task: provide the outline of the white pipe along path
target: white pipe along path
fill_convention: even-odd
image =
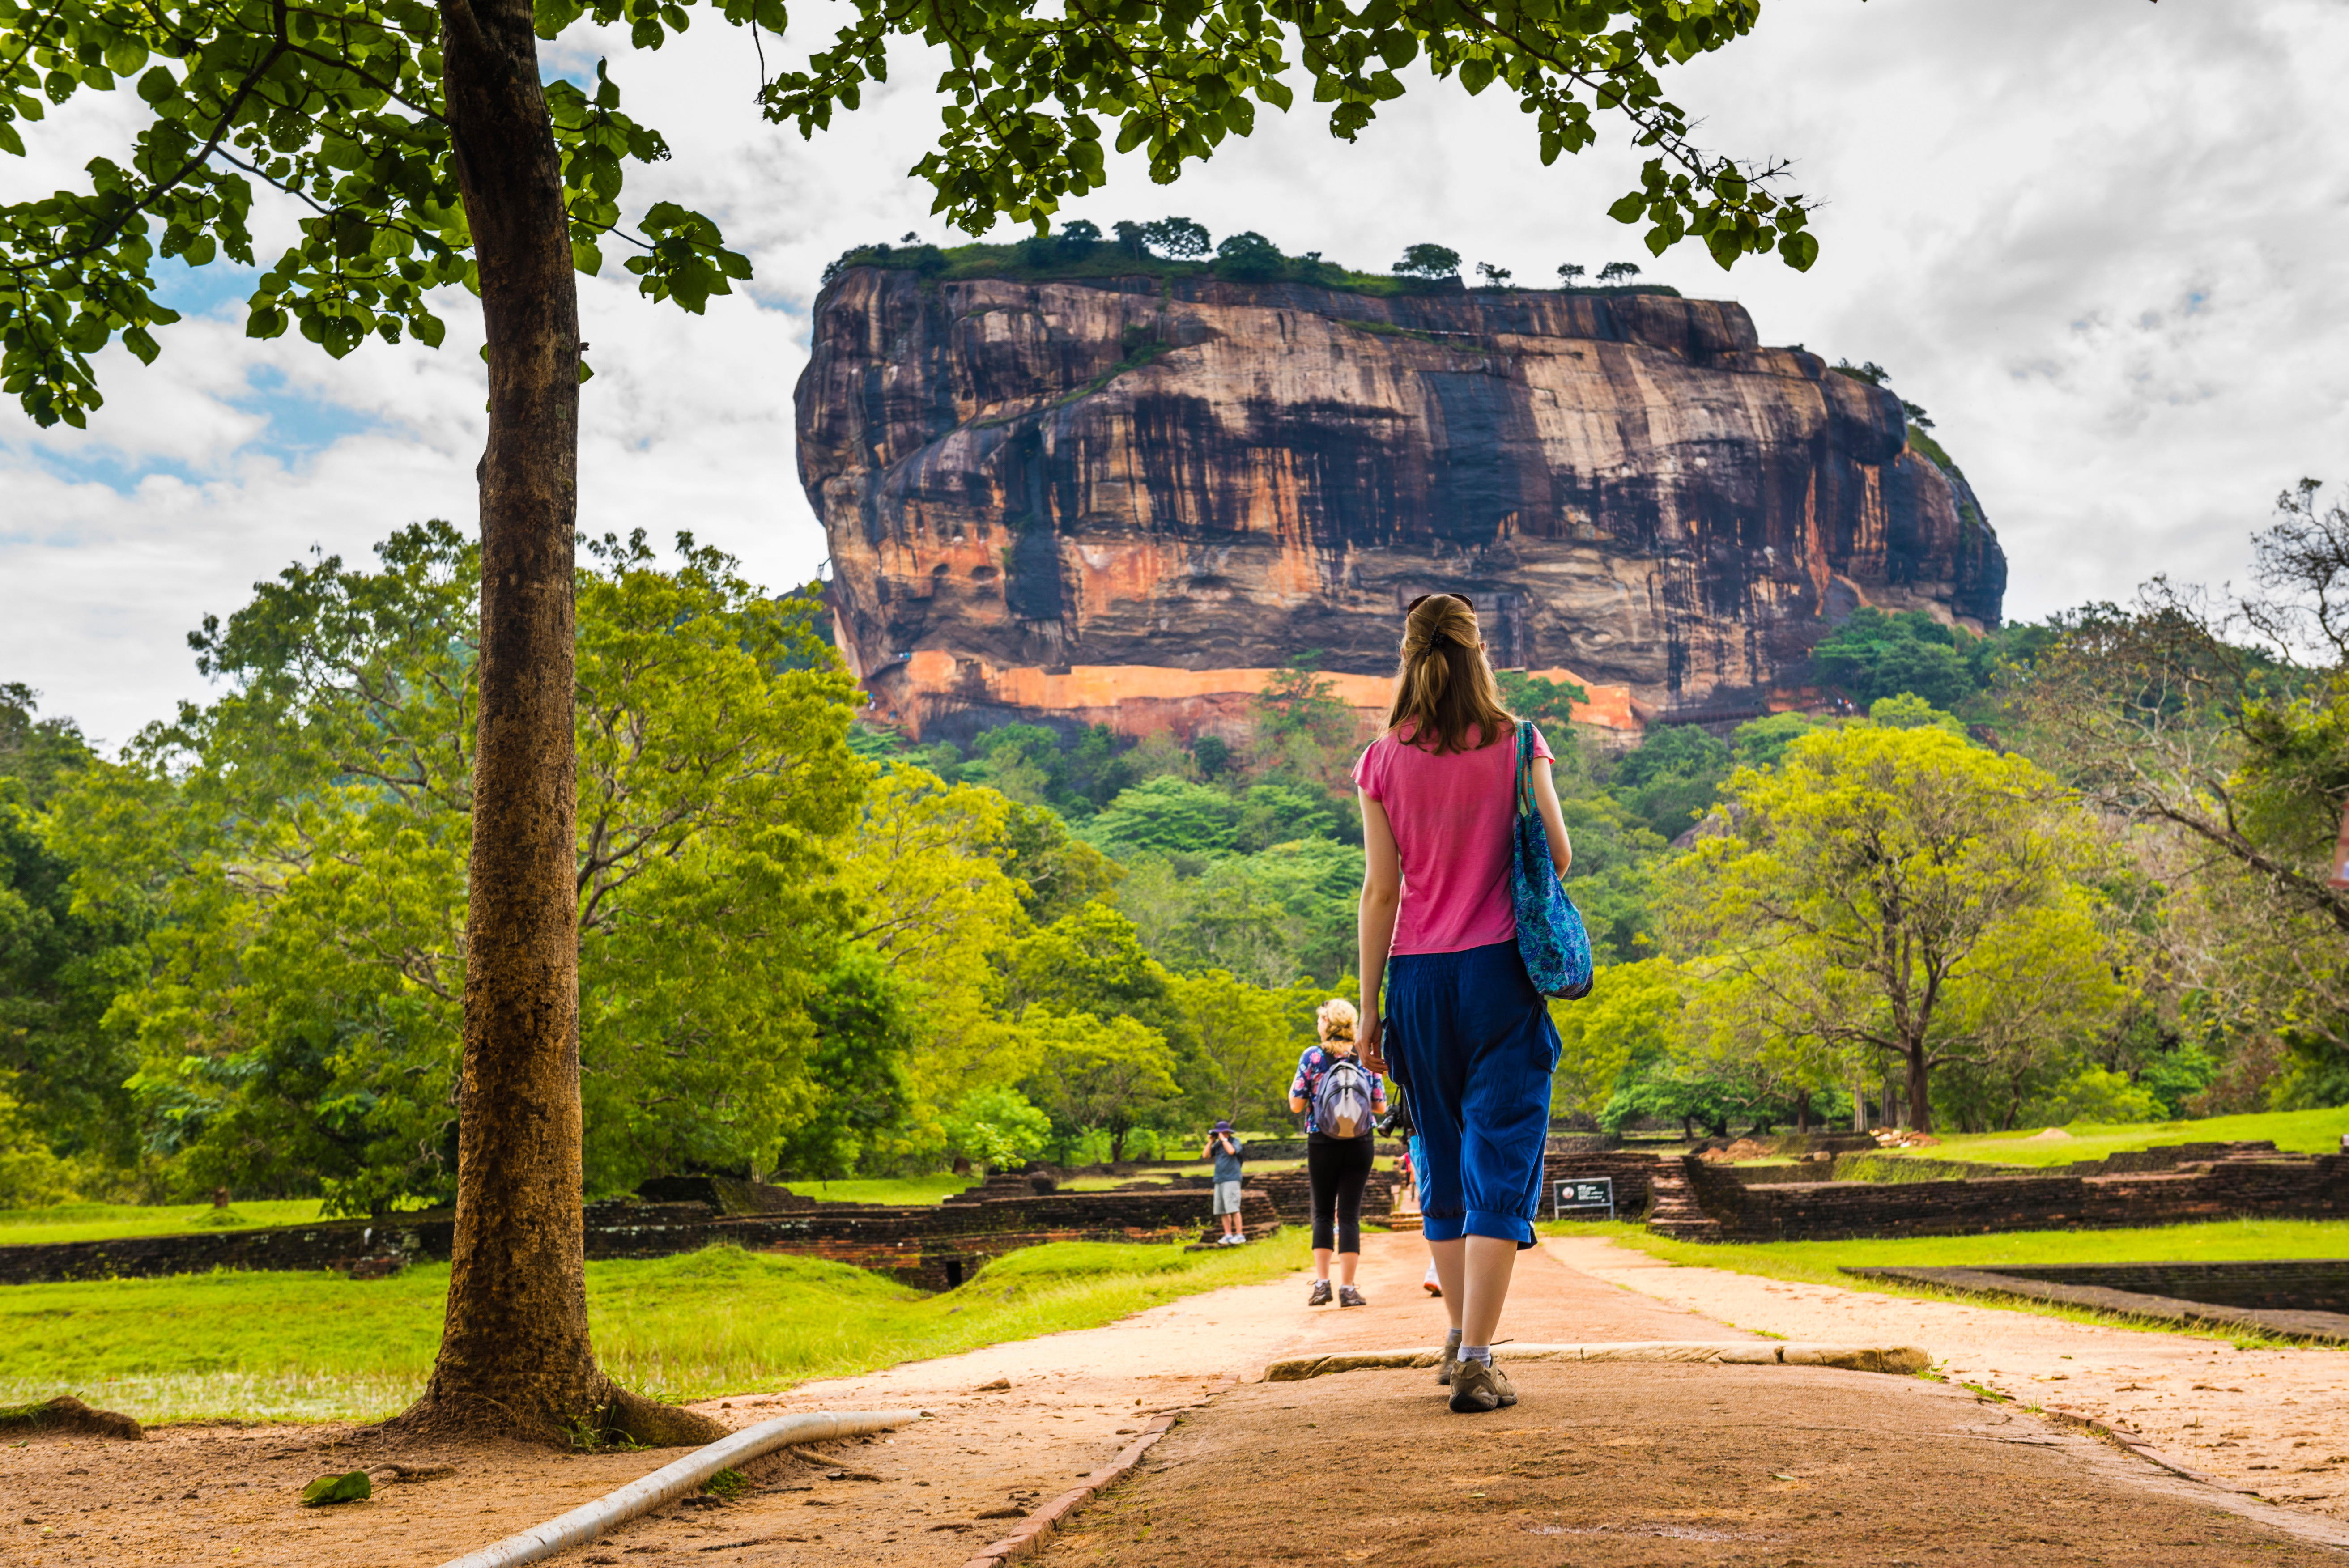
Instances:
[[[781,1417],[746,1428],[688,1455],[636,1481],[554,1519],[444,1564],[442,1568],[503,1568],[535,1562],[595,1538],[605,1530],[697,1490],[719,1471],[789,1445],[872,1434],[905,1425],[925,1416],[924,1410],[897,1410],[801,1414]]]

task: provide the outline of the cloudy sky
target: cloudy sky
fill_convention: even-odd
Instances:
[[[2011,618],[2127,593],[2153,573],[2214,582],[2238,571],[2276,492],[2302,475],[2349,480],[2349,142],[2330,103],[2349,77],[2349,0],[1769,0],[1756,36],[1680,72],[1673,88],[1715,149],[1790,160],[1797,187],[1821,201],[1822,260],[1807,275],[1753,260],[1724,275],[1692,246],[1656,261],[1602,209],[1632,182],[1638,160],[1619,137],[1546,171],[1514,107],[1423,79],[1354,145],[1334,142],[1307,101],[1168,189],[1117,165],[1109,192],[1063,214],[1102,222],[1178,213],[1371,269],[1427,239],[1540,282],[1561,262],[1641,261],[1649,279],[1747,304],[1765,340],[1887,365],[1974,483],[2011,558]],[[248,277],[217,266],[174,284],[187,316],[151,370],[109,350],[101,371],[109,402],[86,432],[37,431],[10,405],[0,412],[0,676],[27,682],[109,746],[205,687],[183,643],[186,630],[313,548],[357,558],[402,522],[435,514],[471,523],[471,471],[483,440],[477,318],[458,297],[443,349],[374,345],[336,364],[297,339],[254,345],[240,335]],[[825,549],[796,480],[790,407],[818,271],[843,249],[908,232],[951,242],[906,170],[934,133],[936,107],[918,51],[905,52],[890,85],[812,145],[757,119],[750,40],[709,22],[654,57],[610,46],[628,108],[668,135],[677,160],[630,185],[633,203],[673,197],[710,211],[757,265],[757,284],[698,318],[636,300],[624,273],[582,283],[595,379],[585,390],[581,525],[591,531],[690,528],[776,586],[812,575]],[[47,191],[122,137],[134,99],[60,116],[31,160],[0,164],[0,197]],[[598,41],[569,35],[554,64],[591,68]],[[811,4],[793,11],[812,29],[831,14]]]

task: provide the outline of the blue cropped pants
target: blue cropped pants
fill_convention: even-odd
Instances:
[[[1419,1174],[1425,1237],[1432,1242],[1478,1234],[1533,1245],[1533,1222],[1539,1208],[1552,1081],[1562,1047],[1542,995],[1534,988],[1513,941],[1454,953],[1397,955],[1389,962],[1381,1045],[1392,1074],[1405,1089],[1423,1151]]]

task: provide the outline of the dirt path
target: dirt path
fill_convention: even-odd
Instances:
[[[2188,1467],[2269,1499],[2349,1522],[2349,1352],[2321,1348],[2237,1350],[2225,1340],[2095,1326],[2032,1313],[1790,1283],[1699,1267],[1676,1267],[1600,1238],[1560,1238],[1544,1243],[1555,1256],[1587,1274],[1716,1319],[1799,1339],[1883,1338],[1928,1346],[1945,1377],[1996,1390],[2027,1405],[2064,1408],[2122,1427]]]
[[[1449,1507],[1508,1503],[1524,1520],[1497,1561],[1613,1562],[1695,1561],[1756,1560],[1744,1537],[1803,1544],[1811,1563],[1890,1561],[2055,1480],[2072,1487],[2049,1519],[2089,1518],[2158,1482],[2158,1471],[2031,1417],[1919,1380],[1789,1368],[1528,1367],[1521,1412],[1470,1428],[1442,1415],[1426,1374],[1353,1374],[1300,1385],[1230,1386],[1277,1357],[1310,1349],[1386,1347],[1440,1340],[1443,1312],[1417,1285],[1424,1253],[1415,1236],[1369,1237],[1366,1310],[1306,1309],[1302,1276],[1192,1297],[1114,1324],[700,1407],[739,1425],[798,1409],[922,1407],[934,1418],[894,1435],[761,1460],[739,1502],[668,1508],[554,1561],[567,1564],[718,1563],[950,1568],[1010,1528],[1013,1516],[1108,1460],[1150,1416],[1216,1400],[1154,1449],[1145,1472],[1082,1518],[1160,1521],[1130,1554],[1091,1522],[1053,1552],[1150,1563],[1152,1539],[1244,1563],[1292,1554],[1290,1513],[1337,1469],[1370,1478],[1351,1507],[1366,1538],[1311,1557],[1451,1561]],[[143,1445],[50,1439],[0,1451],[0,1560],[47,1568],[84,1564],[429,1568],[648,1472],[674,1451],[560,1457],[537,1449],[475,1444],[388,1455],[338,1428],[163,1428]],[[1750,1311],[1602,1284],[1547,1248],[1525,1254],[1505,1336],[1524,1340],[1735,1337],[1715,1317],[1803,1337],[1854,1338],[1849,1322],[1807,1326],[1771,1313],[1818,1305],[1757,1295]],[[2209,1540],[2214,1555],[2150,1556],[2155,1563],[2300,1562],[2254,1526],[2216,1514],[2202,1490],[2181,1484],[2164,1527],[2176,1540]],[[380,1488],[373,1501],[319,1511],[293,1505],[304,1480],[390,1459],[450,1473]],[[1816,1555],[1823,1522],[1879,1555]],[[1950,1489],[1914,1528],[1910,1500],[1920,1485]],[[1589,1264],[1629,1275],[1643,1259],[1618,1251]],[[2036,1326],[2052,1321],[1990,1311],[1983,1315]],[[2047,1542],[2085,1542],[2050,1524]]]
[[[1665,1564],[2158,1563],[2163,1568],[2338,1563],[2349,1530],[2182,1480],[2095,1439],[1947,1383],[1806,1367],[1526,1363],[1515,1375],[1524,1400],[1516,1408],[1474,1418],[1449,1415],[1429,1372],[1366,1372],[1233,1388],[1158,1443],[1140,1470],[1078,1514],[1038,1559],[1047,1568],[1148,1568],[1174,1562],[1653,1567]],[[1681,1302],[1612,1287],[1542,1250],[1524,1257],[1505,1333],[1525,1340],[1735,1336]],[[1755,1309],[1738,1321],[1776,1333],[1790,1319]],[[1848,1316],[1817,1338],[1855,1338]]]

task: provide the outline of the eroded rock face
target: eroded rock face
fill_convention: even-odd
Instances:
[[[883,711],[919,730],[950,733],[1016,711],[1187,731],[1239,715],[1266,671],[1314,649],[1353,701],[1381,707],[1405,602],[1431,589],[1466,592],[1477,604],[1497,665],[1571,673],[1592,690],[1598,721],[1754,708],[1802,677],[1809,646],[1856,604],[1919,609],[1980,628],[1998,620],[2004,557],[1963,481],[1908,448],[1899,401],[1798,350],[1762,348],[1741,305],[1658,295],[1491,291],[1380,299],[1295,285],[1152,279],[926,284],[909,271],[845,272],[818,301],[812,359],[796,391],[802,478],[829,535],[840,642]]]

